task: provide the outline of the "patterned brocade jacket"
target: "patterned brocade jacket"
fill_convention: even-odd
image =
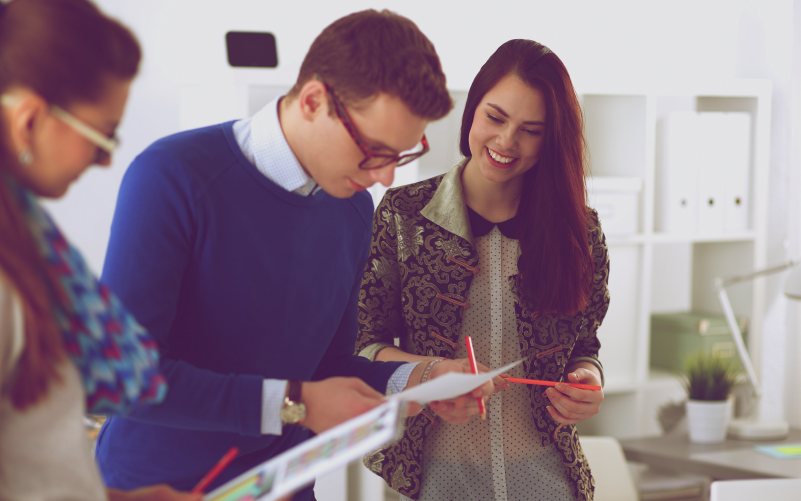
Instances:
[[[388,191],[375,213],[371,249],[359,296],[359,330],[356,352],[370,359],[381,349],[394,345],[394,338],[399,338],[401,349],[413,354],[453,359],[458,345],[464,309],[469,308],[467,297],[472,278],[481,268],[462,194],[461,171],[466,163],[466,159],[444,175]],[[568,316],[538,315],[516,299],[515,310],[521,358],[525,357],[524,368],[528,378],[555,381],[562,380],[567,366],[579,361],[590,361],[603,370],[598,360],[599,342],[595,334],[607,311],[609,303],[608,283],[609,263],[607,246],[595,211],[591,210],[588,225],[589,242],[595,268],[592,293],[588,307],[577,314]],[[423,441],[440,419],[425,409],[421,414],[407,418],[404,434],[397,442],[366,456],[363,460],[368,469],[383,477],[391,488],[413,499],[417,499],[422,481]],[[557,424],[546,410],[548,403],[539,387],[533,385],[530,390],[532,416],[544,447],[555,441],[577,501],[593,500],[594,482],[574,425],[562,427],[554,440]]]

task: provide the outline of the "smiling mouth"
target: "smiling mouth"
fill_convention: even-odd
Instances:
[[[505,156],[499,153],[492,150],[487,147],[486,149],[490,158],[496,163],[504,167],[508,167],[519,158]]]

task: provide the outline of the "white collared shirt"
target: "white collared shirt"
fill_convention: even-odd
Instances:
[[[321,189],[313,178],[307,174],[292,151],[283,133],[278,114],[278,106],[282,97],[278,97],[249,118],[237,121],[233,125],[233,134],[245,157],[266,177],[285,190],[304,196],[313,196]],[[287,381],[283,380],[265,379],[263,383],[261,434],[282,435],[282,426],[280,412],[283,405]],[[407,363],[398,368],[388,380],[387,394],[397,393],[403,390],[416,363]]]

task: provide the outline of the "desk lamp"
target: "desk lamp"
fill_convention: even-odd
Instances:
[[[745,369],[746,375],[751,387],[754,402],[747,416],[743,419],[736,419],[731,422],[728,429],[729,434],[735,438],[749,440],[764,440],[785,438],[788,434],[789,428],[788,423],[782,420],[770,421],[758,419],[757,413],[762,392],[753,366],[743,341],[741,332],[738,325],[726,291],[727,287],[736,283],[752,280],[759,277],[776,273],[792,268],[801,263],[800,259],[796,259],[779,266],[757,271],[744,275],[729,277],[722,277],[714,279],[714,287],[716,291],[741,361]],[[801,300],[801,268],[792,271],[785,284],[784,293],[790,299]]]

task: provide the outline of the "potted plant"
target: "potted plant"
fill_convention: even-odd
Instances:
[[[725,439],[727,425],[732,411],[732,401],[729,397],[736,380],[738,367],[732,358],[725,358],[716,353],[699,351],[689,355],[685,361],[684,384],[688,394],[687,411],[687,419],[690,441],[696,443],[719,443]]]

